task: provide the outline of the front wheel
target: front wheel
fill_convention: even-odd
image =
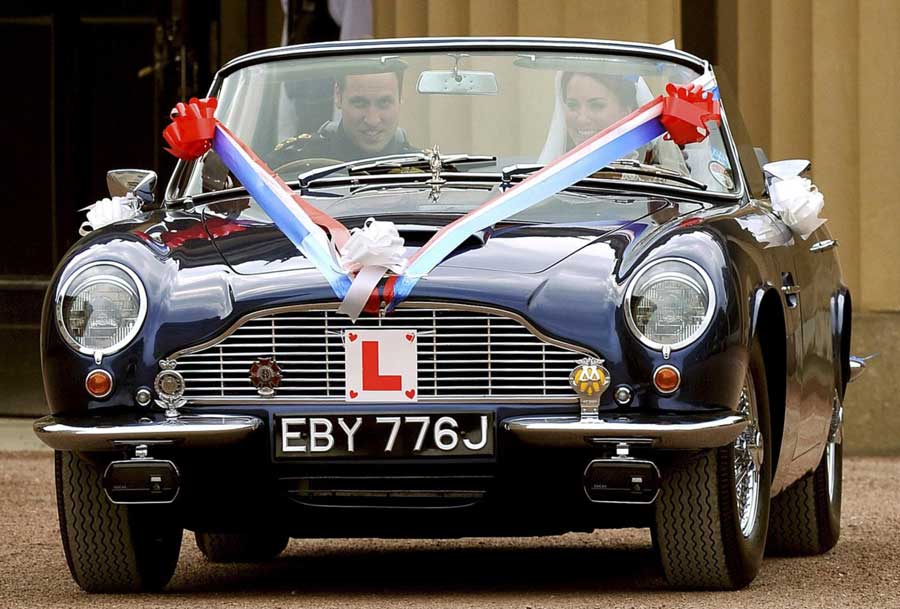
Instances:
[[[839,393],[836,388],[833,394],[831,427],[823,456],[817,468],[783,491],[773,499],[771,521],[769,533],[769,548],[772,553],[790,555],[813,555],[823,553],[836,546],[840,533],[842,494],[842,431],[843,408]]]
[[[68,567],[76,583],[87,592],[130,592],[153,591],[163,588],[173,575],[178,559],[183,529],[171,523],[166,513],[155,506],[125,506],[111,503],[103,490],[101,474],[94,465],[83,460],[73,453],[57,451],[55,457],[57,500],[60,530]]]
[[[707,450],[677,467],[663,478],[655,509],[654,541],[667,582],[676,587],[695,589],[738,589],[747,585],[756,577],[762,562],[768,527],[771,474],[771,442],[765,370],[759,346],[754,344],[738,407],[749,419],[748,427],[728,446]]]

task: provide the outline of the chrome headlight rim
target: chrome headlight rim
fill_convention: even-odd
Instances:
[[[681,257],[665,257],[650,261],[631,278],[625,292],[623,305],[626,323],[633,336],[650,349],[661,352],[667,349],[671,351],[679,350],[696,342],[708,328],[712,320],[717,304],[716,293],[711,278],[704,268],[692,261]],[[703,318],[697,330],[688,338],[668,345],[654,341],[641,332],[632,316],[631,309],[631,301],[635,287],[639,284],[641,278],[655,267],[665,262],[672,262],[684,264],[690,267],[703,279],[707,294],[707,307]],[[676,271],[667,271],[659,276],[671,279],[678,277],[676,280],[696,287],[700,287],[694,279]]]
[[[101,356],[118,352],[130,344],[139,333],[146,317],[147,309],[147,296],[143,283],[132,269],[121,263],[113,261],[95,261],[82,266],[74,271],[58,289],[55,300],[56,326],[65,343],[76,352],[90,356]],[[86,347],[79,343],[69,332],[65,323],[63,307],[65,296],[76,279],[87,271],[98,266],[107,266],[114,267],[122,271],[131,279],[137,292],[138,304],[138,312],[133,328],[123,339],[112,345],[97,349]],[[93,285],[100,282],[112,283],[133,293],[131,286],[123,285],[121,278],[111,275],[100,275],[90,279],[87,285]]]

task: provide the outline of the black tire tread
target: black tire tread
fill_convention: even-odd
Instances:
[[[658,500],[655,532],[664,572],[669,583],[676,587],[710,589],[729,587],[732,579],[729,572],[725,549],[719,529],[720,513],[718,482],[718,456],[716,450],[707,450],[671,472],[664,481]]]
[[[72,577],[81,588],[89,592],[135,592],[162,588],[172,576],[178,556],[177,547],[172,553],[173,538],[168,539],[169,551],[158,554],[140,564],[139,551],[135,544],[128,506],[114,504],[108,500],[102,487],[102,477],[94,467],[71,452],[56,451],[55,456],[55,467],[58,514],[65,555]],[[180,535],[177,542],[180,548]]]
[[[814,471],[808,473],[772,499],[769,534],[767,541],[767,551],[772,554],[791,555],[817,555],[828,551],[836,544],[839,534],[839,529],[835,532],[830,531],[827,468],[826,457],[823,453],[822,460]]]

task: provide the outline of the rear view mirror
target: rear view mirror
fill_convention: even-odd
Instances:
[[[417,92],[423,94],[468,95],[496,95],[499,89],[495,73],[480,71],[448,70],[433,70],[431,71],[423,71],[419,76],[417,83]]]

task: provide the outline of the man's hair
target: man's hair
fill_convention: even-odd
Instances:
[[[567,88],[571,79],[577,75],[589,78],[605,86],[617,99],[624,107],[630,110],[634,110],[638,107],[636,89],[635,83],[622,77],[605,74],[582,72],[565,72],[562,76],[560,83],[562,99],[565,99]]]
[[[346,87],[346,80],[348,76],[363,76],[373,74],[383,74],[388,73],[396,75],[398,86],[398,100],[401,96],[402,92],[403,79],[405,68],[398,67],[397,69],[387,70],[380,72],[372,72],[343,74],[335,79],[335,83],[339,91],[342,93]]]

